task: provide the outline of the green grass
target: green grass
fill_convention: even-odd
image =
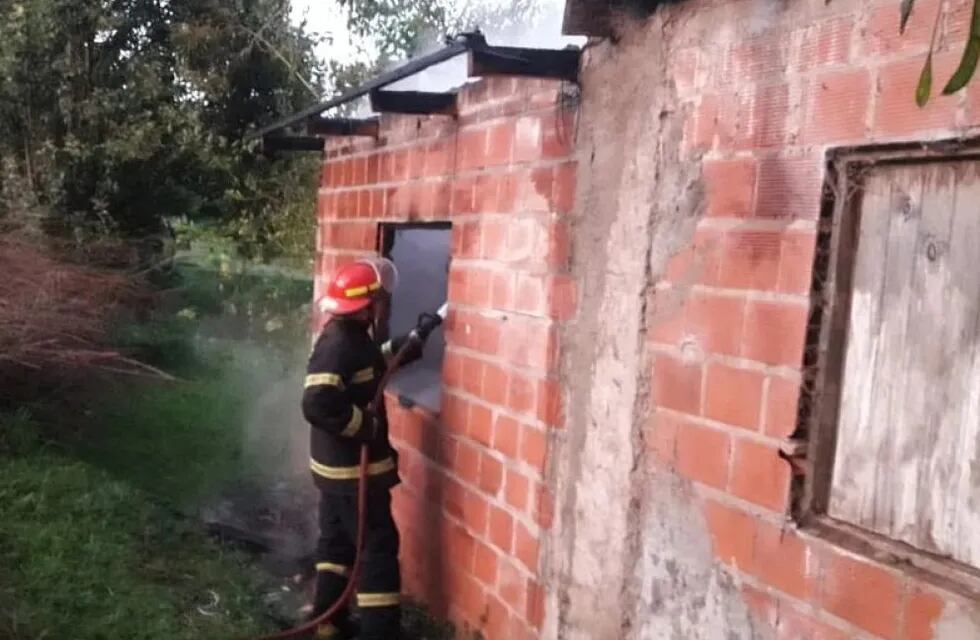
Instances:
[[[74,460],[41,445],[29,446],[24,415],[0,418],[1,448],[0,461],[0,628],[0,639],[17,640],[32,638],[71,638],[75,640],[135,639],[164,640],[243,637],[268,627],[262,620],[262,576],[242,554],[221,547],[204,536],[199,528],[160,506],[152,496],[83,461]]]

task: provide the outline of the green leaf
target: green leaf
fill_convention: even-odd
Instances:
[[[932,71],[932,53],[930,50],[922,70],[916,89],[916,103],[921,108],[926,106],[931,96],[933,74]]]
[[[950,95],[960,90],[970,81],[974,74],[980,57],[980,0],[974,0],[974,4],[969,37],[962,59],[957,69],[942,92],[946,95]]]
[[[902,0],[900,7],[901,18],[900,21],[900,33],[903,34],[906,28],[907,23],[911,15],[914,3],[915,0]]]

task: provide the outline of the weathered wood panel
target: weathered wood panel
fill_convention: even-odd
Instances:
[[[980,356],[980,174],[976,161],[876,168],[866,181],[855,262],[834,471],[828,510],[831,516],[918,547],[980,567]]]

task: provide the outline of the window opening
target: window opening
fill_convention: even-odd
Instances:
[[[421,313],[433,313],[446,301],[448,294],[448,276],[451,252],[451,225],[447,223],[410,223],[406,224],[382,224],[380,230],[380,247],[382,255],[392,260],[399,270],[399,284],[392,297],[388,323],[388,333],[393,336],[405,334],[415,326]],[[444,329],[440,327],[429,337],[422,359],[394,375],[389,386],[398,394],[400,402],[406,406],[418,405],[434,413],[440,411],[442,383],[441,373],[445,347]]]

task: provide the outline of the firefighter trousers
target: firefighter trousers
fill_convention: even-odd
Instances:
[[[356,603],[360,613],[361,623],[360,640],[394,640],[399,637],[400,617],[400,573],[398,559],[400,537],[391,512],[391,495],[389,489],[375,489],[368,492],[362,565],[356,592]],[[357,494],[349,495],[321,492],[319,510],[320,537],[318,541],[316,594],[314,604],[314,615],[324,612],[337,600],[345,588],[354,560],[358,520]],[[344,637],[350,633],[349,611],[344,610],[328,625],[323,625],[316,635],[321,638]]]

